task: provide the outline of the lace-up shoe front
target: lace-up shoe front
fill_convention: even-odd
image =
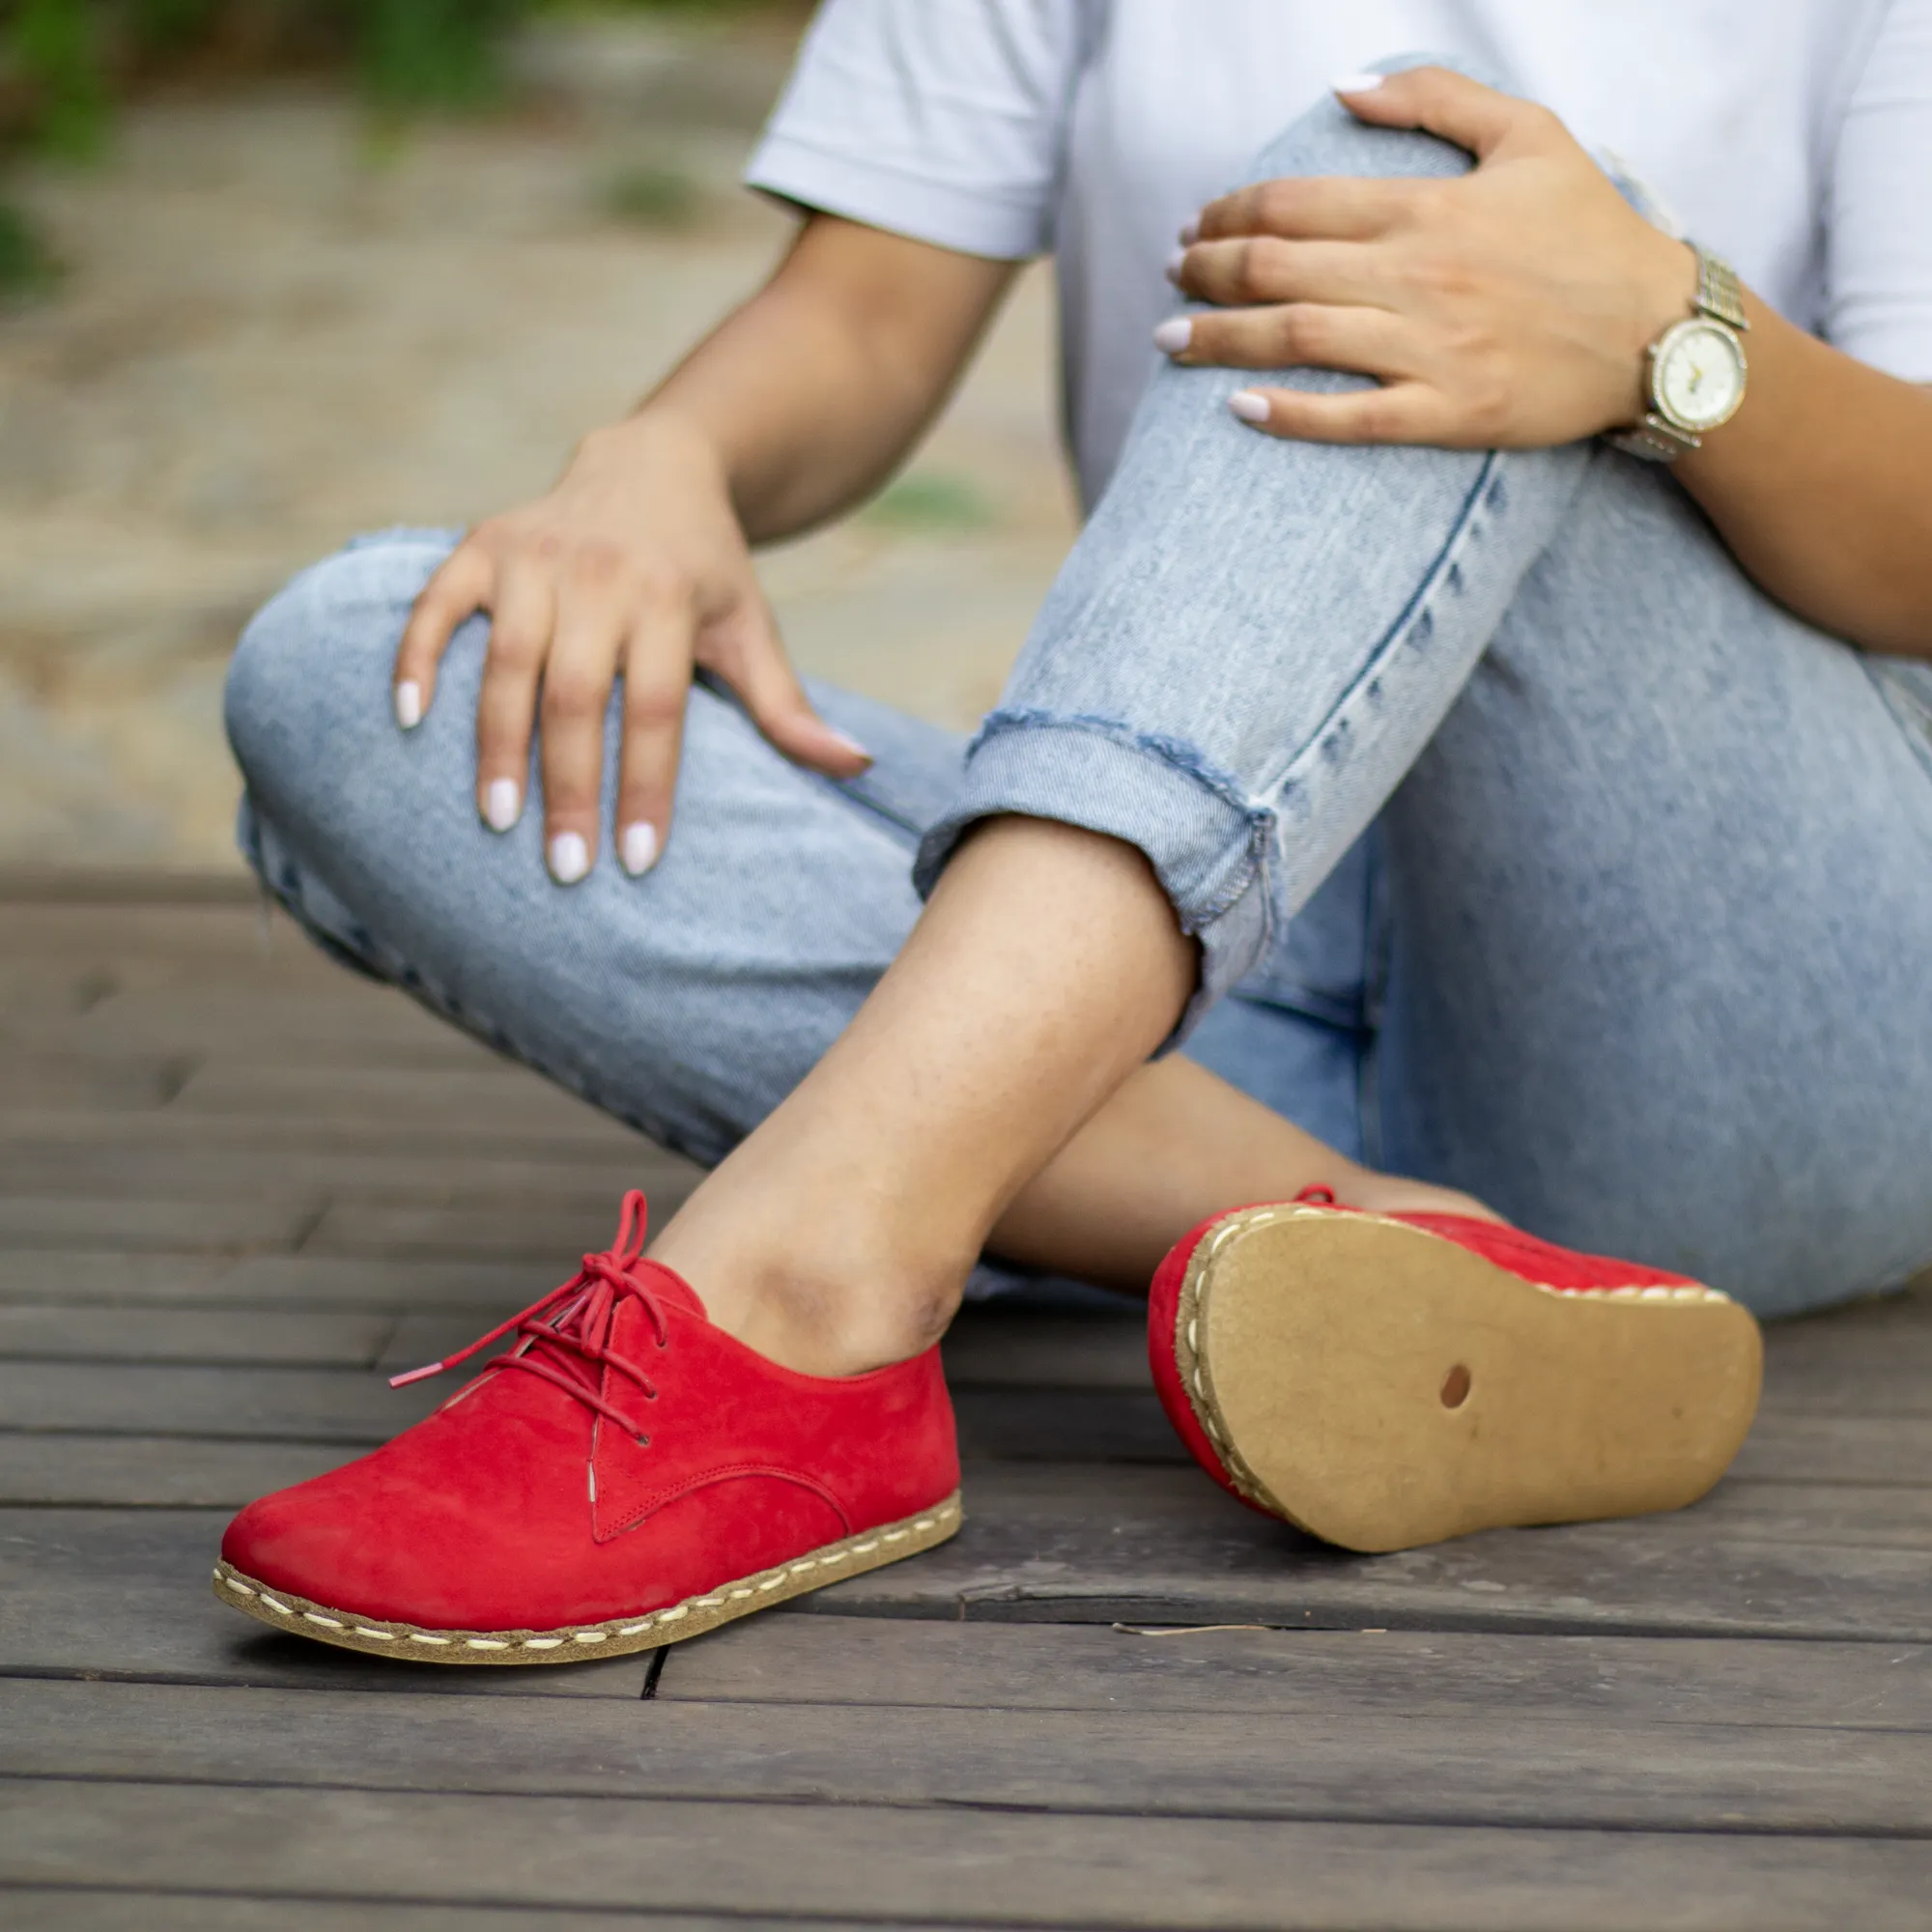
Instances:
[[[273,1627],[362,1651],[453,1663],[542,1663],[655,1647],[937,1544],[959,1526],[954,1424],[936,1351],[858,1378],[799,1375],[754,1352],[712,1324],[687,1284],[641,1255],[645,1207],[632,1192],[613,1249],[585,1257],[580,1274],[458,1355],[397,1380],[439,1373],[512,1333],[515,1343],[425,1420],[356,1463],[248,1505],[228,1528],[213,1580],[217,1597]]]
[[[1750,1314],[1724,1294],[1680,1275],[1564,1249],[1511,1228],[1462,1215],[1358,1213],[1318,1188],[1292,1204],[1247,1208],[1210,1218],[1180,1240],[1156,1273],[1150,1299],[1151,1368],[1166,1413],[1204,1469],[1242,1501],[1335,1544],[1362,1551],[1388,1551],[1497,1526],[1620,1517],[1683,1507],[1709,1491],[1736,1456],[1754,1415],[1761,1378],[1762,1342]]]

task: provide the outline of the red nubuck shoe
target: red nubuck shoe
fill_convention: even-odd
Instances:
[[[807,1377],[765,1358],[711,1324],[692,1290],[668,1269],[640,1259],[646,1204],[632,1191],[611,1251],[585,1256],[579,1275],[448,1361],[395,1378],[399,1383],[440,1372],[514,1330],[518,1341],[431,1415],[370,1456],[247,1506],[228,1528],[213,1584],[217,1597],[274,1628],[377,1655],[470,1664],[547,1664],[656,1647],[934,1546],[960,1524],[954,1423],[937,1351],[851,1378]]]
[[[1680,1275],[1562,1249],[1509,1227],[1449,1213],[1373,1214],[1337,1207],[1329,1189],[1310,1189],[1294,1203],[1226,1211],[1197,1226],[1168,1254],[1151,1288],[1150,1345],[1153,1378],[1167,1414],[1208,1474],[1248,1504],[1348,1549],[1386,1552],[1492,1527],[1619,1517],[1682,1507],[1707,1492],[1729,1465],[1751,1424],[1761,1383],[1762,1342],[1752,1316],[1723,1294]]]

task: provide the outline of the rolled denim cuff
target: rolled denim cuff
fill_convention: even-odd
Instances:
[[[975,822],[996,815],[1021,815],[1067,823],[1119,838],[1146,854],[1185,932],[1201,941],[1202,958],[1198,986],[1162,1052],[1178,1047],[1212,1006],[1263,958],[1269,941],[1269,913],[1264,867],[1273,836],[1273,813],[1247,804],[1231,779],[1210,769],[1189,746],[1131,731],[1111,721],[1009,710],[989,715],[970,750],[961,788],[947,811],[925,832],[915,862],[914,882],[923,896],[928,895],[962,837]]]

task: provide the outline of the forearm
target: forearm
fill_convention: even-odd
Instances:
[[[679,436],[698,441],[717,464],[747,535],[753,543],[785,537],[822,523],[863,499],[890,474],[941,407],[1011,277],[1012,265],[973,258],[820,215],[810,221],[769,283],[713,331],[642,404],[632,419],[599,435],[617,456],[639,437]]]
[[[1750,577],[1773,596],[1816,626],[1875,652],[1932,658],[1932,391],[1879,372],[1837,352],[1747,297],[1749,389],[1740,413],[1679,462],[1675,470]]]

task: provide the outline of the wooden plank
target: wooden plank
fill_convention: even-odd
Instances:
[[[596,1203],[557,1208],[478,1201],[407,1206],[354,1200],[333,1201],[302,1244],[303,1254],[361,1256],[382,1259],[451,1259],[461,1257],[526,1263],[539,1279],[530,1298],[552,1282],[569,1277],[586,1251],[604,1248],[613,1236],[621,1196],[613,1194]],[[654,1213],[667,1218],[682,1201],[683,1191],[668,1187],[652,1195]]]
[[[0,1776],[263,1783],[449,1793],[781,1801],[854,1804],[1044,1806],[1056,1811],[1477,1827],[1932,1834],[1932,1732],[1802,1726],[1653,1725],[1589,1717],[1273,1714],[1264,1726],[1243,1714],[1203,1712],[1178,1725],[1170,1713],[682,1702],[639,1712],[632,1698],[474,1698],[396,1688],[384,1694],[20,1677],[6,1684]]]
[[[0,1426],[22,1430],[59,1430],[316,1442],[377,1444],[428,1412],[457,1385],[453,1380],[391,1391],[385,1379],[370,1372],[280,1368],[226,1369],[167,1365],[146,1366],[0,1362]]]
[[[870,1620],[855,1634],[854,1620],[825,1615],[755,1616],[672,1649],[657,1690],[658,1700],[1162,1713],[1245,1715],[1260,1724],[1281,1717],[1587,1719],[1625,1724],[1790,1725],[1932,1731],[1932,1646],[1472,1633],[1355,1632]]]
[[[36,1434],[32,1435],[0,1435],[0,1501],[18,1503],[132,1503],[169,1507],[189,1501],[239,1508],[254,1496],[329,1468],[364,1445],[343,1441],[322,1445],[263,1445],[246,1441],[215,1441],[181,1435],[84,1435],[80,1434]],[[963,1395],[957,1400],[967,1419],[964,1434],[969,1442],[985,1440],[971,1413],[979,1395]],[[1811,1474],[1818,1459],[1793,1457],[1786,1478]],[[397,1361],[425,1362],[436,1357],[397,1347],[389,1353]],[[285,1457],[284,1474],[266,1475],[264,1458]],[[1825,1468],[1817,1472],[1827,1484],[1860,1480]],[[462,1323],[461,1334],[482,1333],[485,1321]],[[1833,1421],[1833,1431],[1852,1426]]]
[[[194,1256],[51,1249],[0,1252],[0,1302],[49,1302],[57,1299],[118,1306],[375,1311],[395,1314],[411,1308],[457,1310],[456,1326],[483,1314],[493,1321],[534,1299],[550,1284],[524,1263],[397,1261],[300,1255]]]
[[[119,1250],[130,1255],[159,1250],[191,1253],[221,1253],[297,1247],[317,1220],[322,1205],[313,1194],[296,1192],[238,1199],[112,1199],[0,1194],[0,1246]]]
[[[132,905],[216,906],[253,905],[261,896],[260,883],[239,863],[219,868],[82,865],[41,866],[12,861],[0,867],[0,902],[14,908],[25,905],[72,905],[104,906],[120,910]]]
[[[657,1693],[660,1700],[1200,1713],[1251,1717],[1557,1719],[1639,1724],[1812,1726],[1932,1731],[1932,1649],[1922,1646],[1499,1634],[1230,1630],[1162,1631],[782,1615],[757,1617],[670,1652]],[[367,1659],[259,1631],[208,1597],[205,1577],[226,1513],[19,1510],[0,1514],[0,1590],[9,1605],[0,1670],[319,1688],[446,1689],[480,1678],[548,1690],[577,1683],[577,1671],[454,1672]]]
[[[95,1435],[60,1432],[17,1433],[0,1430],[0,1505],[136,1506],[151,1508],[211,1507],[233,1510],[261,1495],[326,1472],[361,1451],[361,1445],[333,1442],[214,1440],[176,1435]]]
[[[53,1051],[44,1046],[0,1038],[0,1092],[9,1107],[48,1106],[110,1110],[160,1108],[178,1093],[195,1066],[195,1056],[146,1051],[108,1055]]]
[[[1862,1838],[1767,1839],[1751,1833],[1611,1833],[1037,1815],[913,1808],[457,1796],[21,1780],[0,1793],[0,1878],[22,1884],[208,1889],[211,1872],[228,1891],[514,1907],[705,1911],[878,1920],[1197,1928],[1333,1928],[1373,1924],[1386,1932],[1684,1932],[1722,1925],[1780,1932],[1856,1925],[1863,1932],[1921,1932],[1932,1853],[1922,1842]]]
[[[260,1065],[242,1058],[216,1054],[200,1063],[171,1104],[181,1113],[387,1121],[392,1125],[436,1124],[448,1114],[488,1116],[501,1131],[540,1139],[550,1132],[576,1139],[591,1131],[628,1140],[632,1131],[530,1070],[505,1062],[467,1069]]]
[[[609,1149],[587,1159],[580,1154],[423,1151],[359,1152],[288,1145],[268,1148],[128,1145],[111,1127],[88,1144],[0,1141],[0,1189],[16,1194],[101,1198],[187,1196],[219,1199],[254,1191],[298,1189],[335,1199],[350,1197],[393,1205],[470,1201],[613,1218],[626,1186],[644,1186],[655,1199],[689,1190],[698,1172],[692,1164],[637,1140],[620,1158]]]
[[[270,1632],[220,1604],[210,1594],[210,1575],[228,1513],[183,1509],[163,1512],[23,1510],[0,1512],[0,1595],[7,1606],[0,1645],[0,1677],[27,1674],[285,1689],[639,1699],[650,1660],[644,1656],[593,1661],[585,1670],[458,1671],[359,1656]]]
[[[342,1901],[293,1899],[282,1893],[224,1897],[202,1890],[180,1894],[139,1890],[26,1887],[0,1889],[0,1908],[36,1932],[259,1932],[270,1924],[278,1932],[479,1932],[479,1926],[490,1932],[721,1932],[718,1918],[646,1911],[603,1913],[524,1907],[504,1911],[486,1908],[403,1904],[387,1899],[357,1898]],[[799,1922],[791,1918],[747,1918],[733,1913],[728,1922],[732,1932],[789,1932]],[[947,1921],[955,1932],[974,1932],[957,1921]]]
[[[173,1149],[213,1152],[285,1151],[368,1159],[391,1157],[500,1158],[559,1164],[579,1157],[609,1163],[664,1157],[648,1140],[613,1120],[587,1108],[572,1129],[550,1128],[538,1136],[513,1118],[449,1114],[392,1121],[379,1114],[193,1114],[172,1106],[158,1113],[61,1109],[8,1109],[0,1094],[0,1147]]]
[[[967,1474],[965,1529],[952,1542],[923,1556],[799,1600],[806,1609],[1017,1621],[1268,1624],[1286,1628],[1501,1630],[1804,1636],[1910,1642],[1932,1639],[1932,1551],[1888,1546],[1883,1499],[1916,1492],[1842,1490],[1809,1494],[1802,1511],[1814,1542],[1785,1539],[1776,1486],[1737,1486],[1688,1511],[1632,1521],[1496,1532],[1384,1557],[1353,1557],[1317,1545],[1236,1503],[1192,1470],[1011,1463],[976,1464]],[[1919,1540],[1923,1521],[1902,1533]]]
[[[1924,1483],[1932,1469],[1932,1420],[1924,1417],[1851,1416],[1772,1411],[1762,1413],[1733,1466],[1733,1476],[1749,1479],[1881,1485]]]
[[[0,1359],[249,1365],[293,1365],[373,1368],[398,1324],[393,1317],[377,1313],[227,1310],[217,1311],[117,1307],[0,1305]]]

